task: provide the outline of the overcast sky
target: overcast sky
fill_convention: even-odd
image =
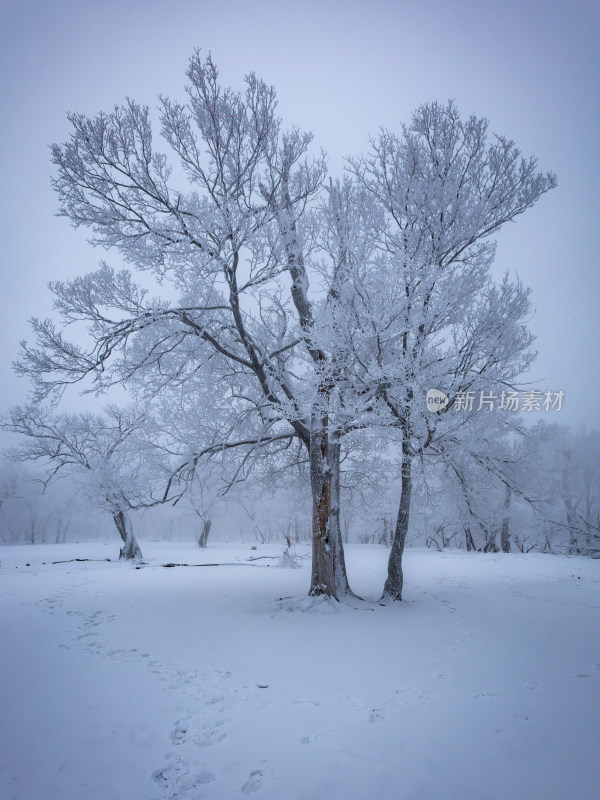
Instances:
[[[381,125],[397,130],[421,102],[454,98],[463,116],[473,113],[489,118],[492,130],[511,137],[526,156],[535,155],[541,168],[556,171],[560,185],[498,236],[497,269],[515,271],[532,290],[536,312],[531,322],[540,355],[530,377],[539,389],[566,392],[564,411],[544,416],[555,421],[599,427],[596,410],[599,396],[600,280],[597,251],[600,177],[599,154],[600,7],[595,0],[496,2],[461,0],[343,2],[336,0],[301,2],[206,2],[202,0],[120,0],[0,0],[0,175],[1,265],[4,304],[0,322],[0,410],[25,399],[28,384],[11,374],[20,339],[30,338],[27,318],[50,313],[47,281],[94,270],[103,254],[86,245],[84,232],[75,232],[64,218],[55,217],[56,199],[50,185],[49,143],[68,138],[67,111],[95,112],[109,109],[127,95],[154,106],[157,93],[182,98],[187,60],[196,46],[212,53],[224,82],[240,89],[244,74],[252,70],[276,87],[283,121],[312,131],[330,157],[331,173],[341,174],[344,155],[365,152],[368,136]]]

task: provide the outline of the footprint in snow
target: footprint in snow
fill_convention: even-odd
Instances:
[[[165,790],[169,790],[169,797],[182,799],[187,798],[191,800],[198,797],[196,790],[200,786],[216,781],[216,774],[208,770],[202,770],[198,773],[194,774],[188,761],[178,757],[171,760],[169,764],[153,772],[151,776],[154,781]],[[170,753],[165,757],[171,757]]]
[[[346,694],[339,697],[338,700],[338,705],[346,707],[355,709],[359,709],[362,707],[362,703],[351,695]]]
[[[227,670],[217,669],[213,671],[214,677],[220,680],[229,680],[233,675],[232,671]]]
[[[384,719],[385,715],[383,709],[379,708],[375,708],[370,711],[369,722],[374,723]]]
[[[182,719],[178,720],[169,735],[171,742],[176,745],[180,745],[188,741],[201,747],[210,747],[215,745],[224,740],[228,736],[225,726],[230,721],[221,719],[214,721],[204,722],[200,716],[193,718],[189,716]]]
[[[306,700],[298,699],[293,701],[294,704],[301,705],[311,705],[317,707],[322,705],[322,702],[317,700]],[[340,704],[342,704],[341,702],[340,700]]]
[[[327,730],[323,731],[306,735],[300,739],[300,744],[310,744],[315,742],[321,739],[330,737],[332,732],[330,728]]]
[[[171,742],[174,744],[182,744],[186,739],[187,734],[188,730],[188,724],[189,720],[180,720],[176,722],[175,727],[171,732],[170,735]]]
[[[192,738],[195,744],[204,747],[209,747],[217,744],[226,738],[228,734],[224,729],[225,724],[229,720],[222,720],[215,722],[201,725],[198,731],[194,733]]]
[[[426,701],[430,699],[431,693],[426,689],[419,689],[409,686],[396,689],[391,697],[386,702],[386,706],[389,708],[396,708],[410,704],[417,700]],[[421,708],[426,708],[426,705],[422,705]]]
[[[473,695],[473,699],[490,698],[500,697],[500,694],[496,692],[490,691],[486,692],[483,692]]]
[[[48,605],[43,606],[47,612],[53,615],[55,614],[56,609],[61,607],[62,603],[55,599],[49,598],[45,598],[45,603]]]
[[[248,778],[241,787],[241,792],[244,794],[249,794],[259,790],[262,787],[264,774],[262,770],[252,770],[249,775]]]
[[[182,775],[187,774],[188,770],[187,762],[179,758],[170,759],[170,763],[154,771],[151,776],[156,783],[165,788],[171,788],[174,784],[178,782]],[[165,757],[172,756],[169,752]]]

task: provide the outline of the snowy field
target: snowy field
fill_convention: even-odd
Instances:
[[[352,607],[325,601],[308,603],[309,559],[300,570],[270,568],[268,559],[247,563],[249,557],[280,554],[279,546],[213,545],[203,552],[191,544],[142,542],[147,564],[141,568],[109,561],[49,563],[77,557],[115,558],[119,545],[112,543],[0,547],[0,611],[2,642],[0,693],[0,796],[5,800],[197,800],[226,800],[247,795],[266,800],[499,800],[527,798],[591,800],[600,796],[597,758],[600,739],[600,562],[568,557],[442,553],[414,550],[406,554],[406,603],[381,606],[376,601],[384,580],[387,550],[376,546],[348,546],[347,559],[353,590],[370,600]],[[228,562],[231,566],[165,569],[158,565],[165,562]]]

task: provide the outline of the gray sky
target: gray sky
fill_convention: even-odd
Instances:
[[[600,282],[596,244],[599,206],[600,160],[598,155],[600,54],[600,8],[594,0],[495,2],[456,0],[347,2],[324,0],[297,3],[231,0],[222,4],[200,0],[95,0],[0,0],[0,57],[1,261],[4,310],[0,320],[0,411],[25,398],[28,385],[10,372],[21,339],[29,337],[28,317],[48,315],[51,301],[45,283],[95,269],[104,252],[94,251],[66,220],[55,217],[56,199],[50,185],[49,143],[68,138],[67,111],[98,112],[122,101],[126,95],[154,106],[157,93],[182,97],[187,61],[195,46],[212,53],[224,82],[240,89],[244,73],[253,71],[277,88],[283,122],[314,131],[316,143],[329,153],[332,174],[341,173],[343,155],[365,152],[368,135],[382,125],[396,130],[422,101],[455,99],[463,117],[472,113],[489,118],[492,130],[513,138],[525,155],[536,155],[542,168],[557,172],[560,186],[498,236],[497,269],[515,271],[532,290],[536,313],[531,323],[540,354],[531,376],[539,388],[566,391],[564,411],[543,415],[554,421],[599,427],[595,411],[599,390]]]

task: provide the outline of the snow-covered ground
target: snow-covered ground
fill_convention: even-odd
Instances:
[[[600,742],[600,562],[568,557],[442,553],[414,550],[406,553],[406,603],[382,606],[376,600],[383,584],[387,551],[377,546],[348,546],[347,559],[353,589],[372,601],[343,606],[330,602],[307,602],[309,560],[299,570],[275,569],[267,559],[248,564],[247,558],[281,553],[278,546],[214,545],[203,552],[191,544],[143,542],[146,567],[104,561],[49,563],[72,558],[115,558],[117,543],[0,547],[0,797],[10,800],[198,800],[227,800],[245,795],[268,800],[478,800],[534,798],[591,800],[600,796],[597,755]],[[232,566],[166,569],[157,565],[166,562],[226,562]]]

